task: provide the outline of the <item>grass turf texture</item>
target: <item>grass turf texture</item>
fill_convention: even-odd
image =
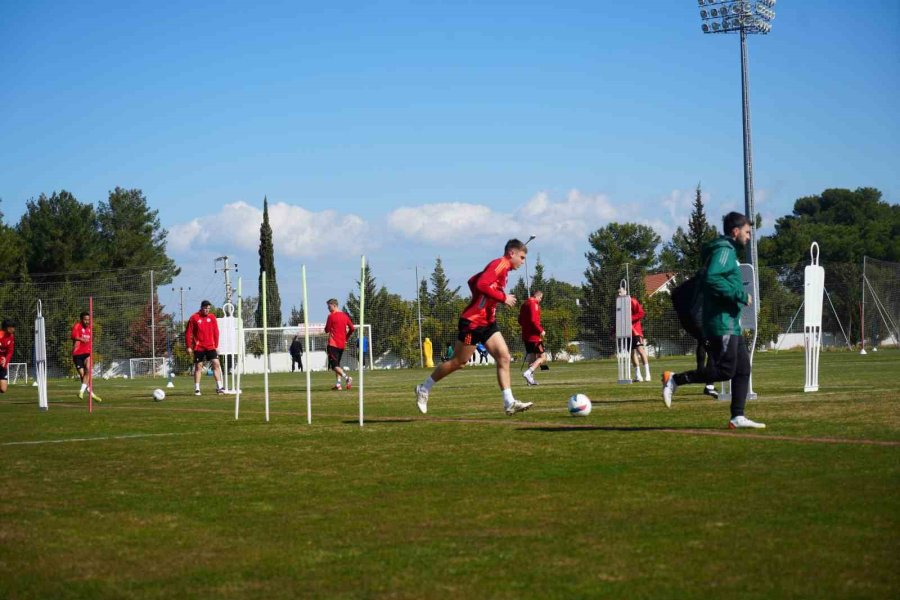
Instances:
[[[245,377],[240,421],[233,421],[233,396],[215,397],[211,378],[203,377],[204,396],[194,398],[189,380],[181,377],[162,403],[153,403],[150,392],[164,380],[97,381],[104,402],[89,416],[72,380],[50,382],[50,412],[38,413],[35,388],[15,385],[0,401],[0,597],[7,598],[482,598],[692,598],[897,597],[900,554],[897,541],[900,440],[897,386],[900,351],[872,354],[822,353],[821,392],[804,395],[802,353],[758,354],[753,384],[761,399],[748,404],[748,416],[768,423],[767,430],[727,432],[728,406],[700,395],[700,386],[680,388],[670,411],[660,401],[658,377],[662,370],[688,368],[689,358],[653,361],[654,382],[617,386],[614,361],[554,365],[538,375],[540,387],[526,388],[516,366],[513,386],[519,400],[536,402],[532,411],[510,418],[503,415],[493,368],[473,367],[440,382],[433,390],[427,417],[416,412],[412,389],[426,375],[422,369],[366,373],[366,427],[358,427],[357,391],[330,392],[331,376],[313,374],[313,426],[306,425],[304,375],[271,376],[272,422],[263,422],[262,377]],[[567,416],[566,399],[577,391],[594,399],[594,412],[583,420]]]

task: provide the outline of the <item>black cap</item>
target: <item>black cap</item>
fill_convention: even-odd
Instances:
[[[212,304],[211,302],[207,300],[203,300],[201,303],[200,307],[201,309],[208,306],[212,306]]]

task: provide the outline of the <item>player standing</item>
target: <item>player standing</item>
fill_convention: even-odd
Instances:
[[[353,333],[355,328],[349,316],[344,311],[339,311],[337,298],[328,299],[327,305],[329,313],[325,326],[325,332],[329,334],[327,345],[328,368],[334,371],[337,377],[336,383],[332,390],[340,391],[342,387],[342,378],[348,390],[352,388],[352,377],[345,373],[340,365],[341,358],[345,348],[348,335]]]
[[[503,256],[490,262],[482,271],[472,276],[468,281],[472,296],[471,301],[461,314],[458,326],[458,336],[453,357],[441,363],[423,383],[415,387],[418,410],[425,415],[430,391],[434,384],[453,372],[465,367],[479,342],[483,343],[496,362],[498,383],[501,390],[506,414],[511,415],[529,409],[533,403],[523,403],[514,399],[510,385],[510,354],[506,343],[497,326],[495,316],[497,302],[514,308],[516,302],[515,296],[504,292],[509,271],[519,268],[526,260],[527,248],[519,239],[511,239],[506,243]]]
[[[15,338],[15,331],[16,325],[12,320],[4,319],[0,325],[0,393],[6,393],[8,386],[8,372],[9,366],[12,360]]]
[[[90,314],[86,312],[81,312],[79,319],[72,328],[71,337],[74,343],[72,352],[73,360],[81,381],[81,386],[77,397],[83,400],[85,392],[88,388],[92,371],[92,326]],[[93,390],[91,394],[92,399],[98,402],[103,401]]]
[[[543,340],[545,332],[541,324],[541,315],[540,306],[543,296],[542,290],[533,290],[530,298],[523,303],[520,310],[518,321],[521,327],[521,333],[526,351],[525,361],[529,363],[529,367],[523,372],[523,376],[529,385],[538,385],[534,378],[534,373],[545,361]]]
[[[635,297],[631,297],[630,302],[631,307],[632,335],[632,346],[631,359],[635,369],[635,378],[638,382],[649,381],[651,380],[649,365],[649,359],[645,344],[642,327],[642,320],[645,314],[642,306]],[[618,292],[619,296],[627,296],[627,291],[623,288],[619,288]],[[641,362],[643,362],[644,374],[641,373]]]
[[[215,314],[211,313],[211,302],[203,299],[199,311],[193,314],[189,319],[186,328],[185,338],[188,354],[193,357],[194,367],[195,396],[201,396],[200,381],[203,369],[203,362],[210,361],[213,367],[217,394],[225,394],[222,384],[222,373],[217,351],[219,340],[219,330]]]

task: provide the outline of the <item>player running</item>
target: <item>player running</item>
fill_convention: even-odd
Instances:
[[[335,386],[330,389],[338,391],[342,390],[342,379],[348,391],[352,386],[352,377],[345,373],[339,364],[346,346],[347,337],[354,332],[355,328],[349,316],[345,312],[338,310],[338,299],[331,298],[327,303],[329,313],[325,326],[325,332],[329,334],[327,345],[328,368],[334,371],[337,378]]]
[[[545,361],[543,340],[545,332],[541,324],[541,315],[540,306],[543,296],[542,291],[535,290],[531,292],[531,297],[522,304],[518,319],[521,329],[522,338],[526,351],[525,361],[529,363],[529,367],[523,372],[523,376],[527,383],[532,386],[538,385],[534,378],[534,373]]]
[[[71,337],[74,343],[72,354],[73,360],[81,381],[81,386],[78,395],[78,399],[84,399],[84,393],[89,388],[90,375],[92,371],[92,326],[90,314],[86,312],[81,312],[79,319],[72,328]],[[91,390],[91,397],[94,401],[102,402],[101,398]]]
[[[415,388],[417,405],[420,413],[427,414],[427,405],[430,391],[434,384],[453,372],[465,367],[479,342],[483,343],[496,362],[498,383],[502,393],[504,410],[508,416],[527,410],[534,404],[517,401],[513,396],[510,384],[510,354],[506,343],[496,324],[495,315],[497,302],[513,308],[517,302],[515,296],[504,292],[509,271],[519,268],[526,260],[527,248],[519,239],[511,239],[506,244],[503,256],[490,262],[482,271],[472,276],[468,281],[472,296],[471,301],[461,314],[458,326],[459,331],[452,358],[441,363],[424,382]]]

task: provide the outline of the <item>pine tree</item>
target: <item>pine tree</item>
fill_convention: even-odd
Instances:
[[[304,323],[304,307],[302,306],[299,308],[292,306],[288,323],[289,326],[295,326],[300,325]]]
[[[664,271],[688,275],[697,271],[702,265],[701,253],[704,244],[717,236],[716,228],[707,221],[702,200],[700,183],[698,183],[692,211],[686,232],[681,226],[677,228],[670,242],[666,243],[660,254],[660,262]]]
[[[264,202],[263,220],[260,229],[259,260],[260,272],[258,282],[259,297],[262,298],[262,273],[266,272],[267,286],[266,294],[267,326],[272,327],[282,327],[281,304],[276,275],[272,230],[269,222],[267,196]],[[256,311],[256,323],[262,327],[262,305],[261,300]]]

